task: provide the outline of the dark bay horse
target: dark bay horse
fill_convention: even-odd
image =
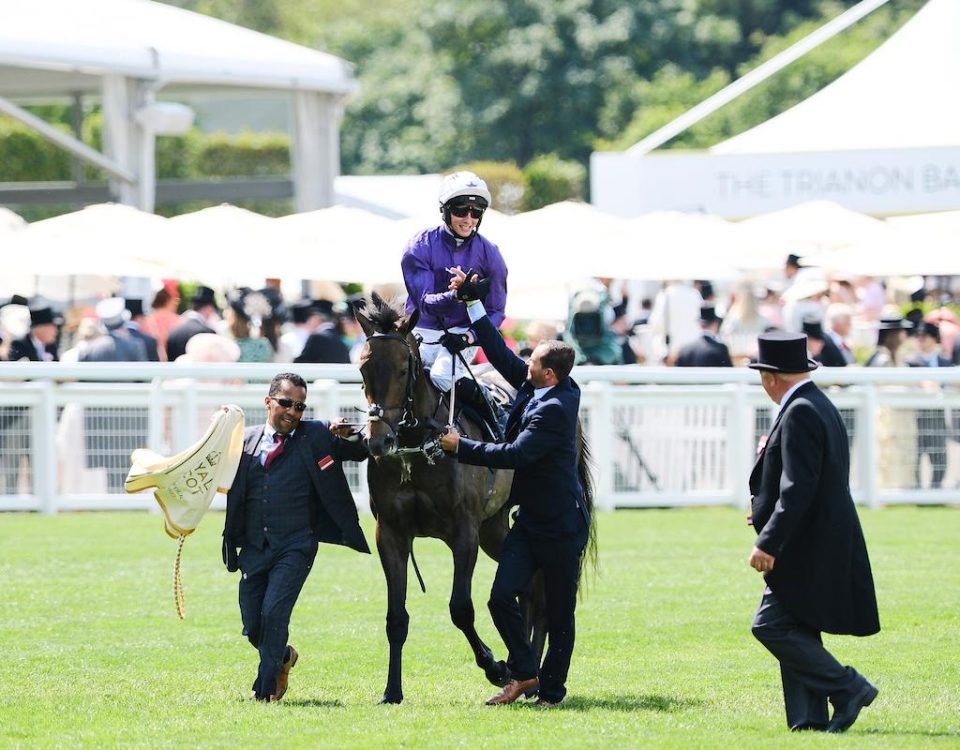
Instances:
[[[454,625],[464,633],[480,668],[490,682],[501,687],[511,678],[508,670],[476,633],[471,588],[479,548],[496,560],[509,527],[509,507],[504,506],[513,473],[463,465],[440,450],[436,439],[448,419],[447,406],[426,375],[420,357],[418,340],[411,333],[417,318],[417,312],[406,318],[399,309],[374,294],[366,311],[354,310],[367,339],[359,362],[368,406],[368,447],[373,460],[367,462],[371,509],[376,520],[376,542],[387,585],[386,633],[390,647],[388,677],[382,703],[402,702],[402,650],[408,633],[409,617],[406,606],[408,560],[415,537],[433,537],[444,541],[451,550],[454,562],[453,585],[448,608]],[[536,586],[524,607],[537,655],[541,654],[546,630],[541,586]],[[592,519],[592,486],[587,466],[588,451],[581,435],[580,475]],[[479,426],[462,419],[457,428],[468,437],[482,439]]]

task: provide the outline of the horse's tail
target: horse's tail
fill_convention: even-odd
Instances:
[[[578,476],[583,493],[583,500],[590,518],[587,544],[580,568],[580,581],[584,582],[584,571],[585,567],[589,568],[594,579],[599,573],[599,565],[597,545],[597,524],[594,503],[594,485],[592,471],[593,463],[589,443],[581,425],[578,429]]]

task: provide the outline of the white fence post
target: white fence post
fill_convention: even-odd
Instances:
[[[615,507],[614,468],[614,448],[613,444],[614,426],[612,398],[612,384],[608,382],[591,381],[586,386],[591,394],[592,403],[589,421],[590,426],[589,433],[590,449],[596,469],[595,496],[594,501],[596,507],[609,511]]]
[[[31,468],[34,490],[39,499],[42,512],[46,514],[55,514],[58,509],[58,494],[57,481],[59,477],[56,447],[57,415],[56,411],[57,403],[54,380],[46,380],[41,383],[42,400],[37,409],[37,424],[34,424],[33,439],[33,457]]]

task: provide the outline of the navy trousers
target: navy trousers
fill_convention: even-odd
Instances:
[[[545,538],[528,532],[515,525],[508,533],[504,543],[488,606],[495,624],[508,650],[507,664],[514,679],[524,680],[539,676],[540,683],[539,694],[542,699],[557,703],[566,696],[566,680],[575,642],[575,611],[580,565],[588,534],[586,526],[576,536],[565,539]],[[537,664],[533,650],[528,640],[524,619],[517,597],[529,588],[531,580],[538,569],[544,573],[548,647],[542,666]]]
[[[824,729],[829,722],[827,698],[835,705],[843,706],[865,685],[865,679],[851,667],[842,665],[824,648],[820,633],[801,623],[783,607],[770,588],[766,587],[752,626],[753,635],[779,660],[787,723],[790,728],[808,726]]]
[[[310,534],[298,534],[273,547],[267,544],[262,551],[249,546],[242,548],[238,560],[242,575],[239,586],[239,601],[244,635],[259,652],[260,660],[257,677],[252,688],[257,697],[265,698],[276,693],[276,679],[286,654],[290,618],[295,604],[310,571],[317,552],[318,544]]]

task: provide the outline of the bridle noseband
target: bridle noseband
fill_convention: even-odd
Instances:
[[[438,455],[443,455],[436,436],[410,447],[401,446],[404,437],[409,436],[411,432],[422,425],[414,412],[414,391],[419,369],[419,361],[407,339],[398,333],[390,332],[388,333],[375,333],[367,337],[370,343],[376,340],[391,340],[398,341],[406,347],[408,359],[407,373],[403,403],[395,406],[384,406],[375,402],[368,405],[367,414],[369,422],[383,422],[397,441],[396,453],[423,453],[427,459],[428,463],[433,464]],[[401,419],[394,424],[384,417],[385,412],[402,410]],[[362,374],[366,362],[359,366]]]

